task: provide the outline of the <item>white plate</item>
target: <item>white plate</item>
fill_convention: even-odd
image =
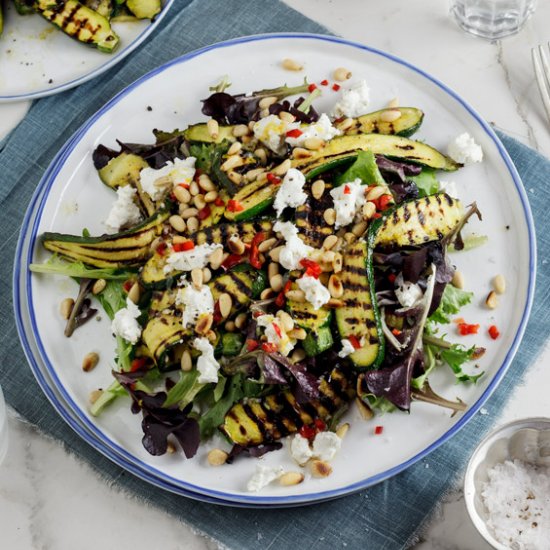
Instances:
[[[495,134],[465,102],[425,73],[385,53],[339,39],[308,35],[270,35],[239,39],[200,50],[172,62],[143,77],[106,105],[64,146],[48,170],[42,182],[43,195],[34,197],[31,207],[36,215],[21,237],[35,243],[36,235],[51,230],[78,234],[85,226],[93,233],[103,232],[102,224],[112,201],[112,193],[100,183],[91,161],[91,154],[96,144],[114,145],[116,138],[135,142],[151,140],[152,128],[172,128],[201,120],[199,99],[208,95],[208,87],[229,73],[235,92],[300,82],[302,75],[285,72],[279,66],[280,59],[291,56],[305,63],[309,80],[317,82],[330,77],[331,69],[344,65],[352,71],[355,79],[366,78],[372,89],[372,110],[382,108],[390,98],[399,95],[403,104],[418,106],[426,112],[425,122],[416,137],[444,150],[449,141],[464,130],[472,134],[485,150],[485,162],[446,176],[457,183],[460,197],[467,203],[476,200],[485,217],[482,225],[473,220],[468,229],[490,235],[490,245],[452,256],[477,298],[462,314],[470,322],[480,322],[482,329],[477,337],[460,338],[461,343],[487,346],[487,353],[478,365],[488,373],[475,386],[455,385],[452,374],[441,368],[432,379],[436,391],[450,398],[460,397],[471,406],[465,413],[451,418],[447,410],[414,402],[411,415],[398,413],[381,417],[374,422],[363,422],[354,410],[349,416],[352,427],[335,462],[333,475],[323,480],[310,479],[290,489],[271,485],[259,494],[246,493],[246,482],[254,469],[254,461],[238,460],[230,467],[212,469],[205,465],[206,452],[220,441],[204,445],[194,459],[187,461],[179,455],[152,458],[142,449],[139,419],[129,413],[128,404],[122,400],[96,420],[87,413],[89,391],[107,383],[109,363],[114,347],[107,321],[92,322],[79,329],[70,340],[64,339],[58,313],[59,302],[75,289],[68,280],[27,274],[23,284],[15,285],[15,293],[27,292],[30,326],[50,384],[63,398],[63,404],[94,437],[94,444],[117,453],[113,459],[130,470],[167,484],[175,491],[187,491],[216,499],[253,505],[289,505],[327,499],[356,491],[396,474],[422,458],[453,435],[470,419],[498,384],[515,353],[526,323],[534,286],[535,243],[533,225],[525,193],[515,169]],[[501,299],[501,306],[492,312],[481,307],[494,275],[504,273],[511,291]],[[84,375],[79,368],[84,353],[96,348],[102,357],[102,367]],[[285,449],[265,456],[263,462],[295,469]],[[44,261],[48,256],[37,246],[15,259],[25,269],[30,261]],[[496,343],[488,338],[486,328],[494,322],[501,329],[502,335]],[[338,95],[328,89],[319,105],[328,111]],[[143,112],[146,105],[154,107],[145,117],[132,117],[133,112]],[[373,427],[378,424],[385,426],[383,436],[373,436]],[[27,340],[29,327],[18,323]]]
[[[4,11],[5,16],[4,30],[0,38],[0,103],[34,99],[58,93],[79,85],[107,70],[123,59],[143,42],[160,23],[167,13],[174,0],[164,0],[163,9],[153,23],[148,20],[112,24],[120,39],[120,44],[113,54],[102,53],[67,36],[39,15],[19,16],[12,2],[5,2]]]

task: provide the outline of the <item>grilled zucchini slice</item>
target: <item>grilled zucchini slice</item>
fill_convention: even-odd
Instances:
[[[112,29],[109,22],[105,17],[80,3],[76,0],[36,0],[34,4],[35,10],[69,36],[89,45],[94,46],[99,50],[108,53],[112,53],[118,45],[120,39]]]
[[[191,142],[210,143],[214,143],[218,144],[224,142],[222,141],[234,142],[236,139],[233,133],[234,126],[224,126],[220,125],[217,136],[213,137],[205,123],[200,123],[189,126],[183,133],[186,140]]]
[[[355,135],[360,133],[367,134],[373,134],[396,135],[404,137],[409,137],[419,128],[423,120],[424,114],[420,109],[409,107],[399,107],[401,108],[384,109],[361,116],[354,120],[354,124],[350,128],[345,131],[345,135]],[[389,111],[393,112],[399,111],[401,116],[392,122],[383,121],[384,115]]]
[[[433,195],[401,204],[378,222],[379,226],[373,245],[382,247],[389,246],[398,246],[419,245],[434,240],[440,239],[451,233],[462,218],[464,214],[461,202],[444,193]]]
[[[352,336],[362,343],[361,347],[348,356],[357,368],[378,367],[384,358],[384,340],[375,296],[371,254],[372,250],[365,241],[359,240],[349,246],[344,255],[342,271],[340,275],[344,290],[342,298],[343,305],[335,310],[337,328],[342,339],[346,339]]]
[[[403,137],[392,135],[370,134],[359,134],[357,135],[347,135],[333,138],[322,148],[316,151],[309,157],[301,159],[295,159],[291,162],[293,167],[301,170],[309,180],[322,173],[337,167],[343,163],[347,163],[355,159],[358,151],[363,150],[393,158],[400,159],[437,169],[448,171],[457,170],[461,165],[457,163],[434,148],[426,144]]]
[[[159,212],[133,228],[116,234],[93,237],[78,236],[56,233],[44,233],[41,237],[42,244],[46,249],[71,259],[79,261],[91,266],[105,268],[116,268],[140,265],[152,254],[150,246],[153,240],[161,233],[163,224],[170,214],[166,212]]]
[[[126,6],[133,15],[139,19],[153,19],[161,11],[162,7],[160,0],[126,0]]]
[[[238,271],[234,270],[220,276],[208,283],[215,302],[217,301],[222,293],[228,293],[232,300],[231,316],[248,305],[253,297],[257,296],[258,286],[258,280],[263,287],[264,278],[254,268],[248,271]]]
[[[307,355],[311,357],[315,356],[332,347],[333,341],[330,325],[332,317],[332,312],[329,308],[322,307],[316,310],[309,302],[298,302],[287,299],[286,306],[287,310],[297,325],[307,331],[307,335],[302,344]]]
[[[355,396],[354,384],[340,369],[334,368],[328,377],[322,379],[319,386],[320,398],[300,404],[289,389],[260,399],[248,399],[235,404],[226,415],[221,429],[233,443],[243,446],[251,446],[273,441],[297,432],[303,425],[310,425],[318,418],[326,421],[345,403],[351,400]]]
[[[233,199],[238,208],[232,211],[227,208],[224,214],[225,218],[231,221],[239,221],[248,220],[259,215],[271,205],[277,192],[278,187],[266,180],[265,181],[259,180],[246,185],[239,190],[234,194]]]

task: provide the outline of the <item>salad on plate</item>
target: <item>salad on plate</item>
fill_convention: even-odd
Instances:
[[[424,121],[421,108],[400,106],[394,97],[383,110],[369,111],[369,89],[365,80],[354,81],[350,72],[338,68],[333,79],[233,95],[226,76],[202,102],[202,112],[209,119],[173,131],[155,130],[153,144],[119,142],[116,148],[98,145],[92,156],[100,181],[113,190],[113,206],[102,214],[107,232],[100,236],[46,233],[40,236],[42,246],[53,254],[46,263],[30,265],[35,273],[68,275],[79,283],[78,297],[65,299],[61,306],[67,336],[98,313],[97,301],[110,319],[117,345],[110,385],[91,394],[91,415],[109,414],[108,404],[125,396],[141,420],[144,448],[154,456],[181,449],[187,458],[193,458],[201,442],[221,433],[228,445],[210,450],[207,458],[212,467],[231,462],[239,455],[259,456],[280,448],[285,437],[296,464],[309,467],[313,476],[326,477],[348,429],[345,414],[352,405],[368,420],[382,413],[413,410],[415,400],[449,408],[453,414],[465,410],[466,403],[435,393],[429,382],[434,369],[451,369],[458,383],[473,384],[482,375],[474,364],[485,349],[451,342],[446,338],[452,318],[472,299],[448,254],[484,242],[460,234],[471,215],[482,217],[474,202],[465,207],[441,176],[483,159],[482,150],[467,133],[456,137],[445,155],[427,143],[410,138]],[[253,492],[278,478],[285,486],[302,482],[303,474],[259,465],[247,488]],[[330,113],[318,113],[314,101],[323,93],[338,97]],[[476,334],[480,327],[455,318],[457,334]],[[92,370],[101,359],[94,352],[84,358],[83,371]],[[489,332],[496,340],[499,331],[495,325]]]

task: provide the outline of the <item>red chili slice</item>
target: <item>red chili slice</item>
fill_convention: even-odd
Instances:
[[[382,434],[384,429],[383,426],[376,426],[374,431],[375,435],[379,435]]]
[[[246,340],[246,345],[247,349],[249,352],[253,351],[258,348],[259,344],[256,340],[251,339],[247,339],[249,340]]]
[[[266,236],[264,232],[258,232],[254,237],[250,245],[249,262],[255,269],[260,269],[262,266],[262,262],[260,258],[259,248],[259,244],[265,240]]]
[[[396,275],[394,273],[390,273],[387,278],[388,278],[388,281],[393,284],[394,283],[396,279]]]
[[[274,353],[277,351],[277,347],[275,344],[267,342],[263,342],[265,343],[262,343],[262,350],[266,352],[267,353]]]
[[[351,336],[348,336],[348,339],[352,345],[356,350],[361,348],[361,345],[357,337],[353,335],[349,335]]]
[[[129,292],[132,287],[134,283],[134,281],[130,280],[124,281],[123,288],[125,292]]]
[[[186,189],[189,189],[190,185],[188,183],[182,182],[183,183],[179,183],[178,186]]]
[[[165,242],[160,242],[156,249],[156,254],[157,252],[160,256],[164,256],[165,252],[166,252],[167,246]]]
[[[215,205],[219,207],[224,206],[225,206],[225,203],[221,197],[217,197],[214,202]]]
[[[314,90],[318,89],[317,88],[316,84],[313,83],[308,86],[308,90],[311,94]]]
[[[303,133],[300,129],[296,128],[297,129],[293,129],[286,132],[286,136],[292,138],[296,138],[300,137]],[[269,175],[268,173],[268,177],[269,179]]]
[[[188,241],[173,243],[173,249],[175,252],[179,252],[192,250],[196,247],[195,246],[194,242],[190,240],[186,240]]]
[[[314,422],[315,427],[319,432],[324,431],[327,429],[327,426],[325,422],[321,419],[320,418],[316,418]]]
[[[500,335],[500,333],[496,325],[491,325],[488,330],[488,332],[490,336],[493,340],[496,340]]]
[[[313,439],[315,437],[316,433],[315,427],[304,425],[299,429],[299,434],[303,437],[309,440]]]
[[[323,86],[327,86],[329,83],[329,81],[325,79],[326,80],[323,80],[319,83]]]
[[[322,271],[321,267],[317,262],[307,259],[300,260],[300,265],[306,269],[305,274],[317,279],[321,275]]]
[[[274,330],[278,337],[281,338],[282,336],[282,332],[280,328],[276,323],[272,323]]]
[[[203,220],[209,217],[211,213],[211,210],[209,206],[207,205],[198,211],[198,218],[199,220]]]
[[[392,195],[386,194],[381,196],[378,200],[378,209],[382,211],[386,210],[393,199]]]
[[[239,212],[244,210],[244,208],[238,201],[234,199],[230,199],[227,204],[227,209],[231,212]]]
[[[349,185],[346,184],[344,187],[344,194],[349,194],[351,193],[351,189],[350,189]]]
[[[221,268],[225,270],[229,270],[236,265],[237,265],[241,263],[246,259],[243,255],[231,254],[225,259],[221,265]]]
[[[477,334],[480,327],[480,325],[478,324],[459,323],[458,326],[457,324],[459,334],[464,336],[466,335]]]
[[[141,369],[146,365],[147,361],[147,359],[143,357],[139,357],[141,358],[136,358],[131,362],[130,371],[134,372]]]
[[[274,174],[272,173],[267,173],[266,177],[267,177],[268,182],[273,185],[280,185],[282,181],[282,179]]]
[[[340,90],[341,86],[339,84],[335,83],[332,85],[332,89],[335,91],[336,91]]]

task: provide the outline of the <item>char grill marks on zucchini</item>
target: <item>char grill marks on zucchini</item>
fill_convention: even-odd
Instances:
[[[398,108],[384,109],[361,116],[354,120],[353,125],[345,131],[345,135],[355,135],[359,133],[368,134],[375,134],[396,135],[404,137],[409,137],[419,128],[423,120],[424,114],[420,109],[407,107],[400,107]],[[384,119],[384,115],[390,112],[399,112],[400,116],[395,120],[390,122]]]
[[[106,18],[75,0],[35,0],[34,9],[46,19],[57,26],[69,36],[81,42],[94,46],[99,50],[109,53],[116,49],[120,39],[112,29],[109,22]]]
[[[46,249],[71,259],[82,262],[91,266],[103,268],[116,268],[142,265],[152,253],[151,244],[156,237],[161,233],[164,223],[169,216],[168,212],[159,212],[147,220],[129,230],[114,234],[95,237],[78,236],[56,233],[44,233],[41,237],[43,245]]]
[[[338,368],[334,368],[329,375],[321,379],[319,389],[320,397],[305,403],[298,403],[292,392],[287,390],[258,399],[249,399],[235,404],[226,415],[221,429],[233,443],[243,446],[251,446],[274,441],[291,434],[296,433],[303,425],[311,425],[317,418],[327,421],[341,407],[355,396],[354,384],[349,376]]]

